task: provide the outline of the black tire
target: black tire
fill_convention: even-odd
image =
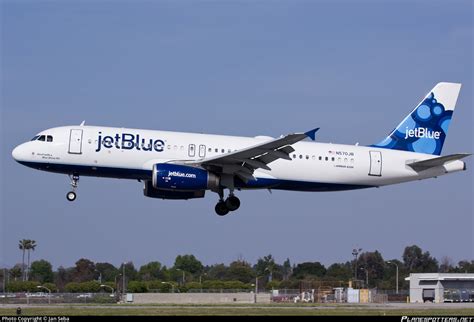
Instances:
[[[215,207],[215,212],[216,210],[217,215],[222,216],[224,216],[228,214],[229,213],[229,209],[227,207],[225,202],[221,201],[217,203]]]
[[[73,191],[69,191],[71,192],[68,192],[66,196],[67,200],[71,202],[75,200],[76,200],[77,196],[75,192]]]
[[[237,210],[240,206],[240,199],[235,196],[229,196],[226,200],[225,202],[226,206],[229,211],[233,211]]]

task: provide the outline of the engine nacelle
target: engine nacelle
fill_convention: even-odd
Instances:
[[[152,198],[164,199],[173,200],[183,200],[199,198],[203,198],[205,195],[205,190],[187,191],[177,191],[167,190],[155,189],[151,181],[145,181],[144,190],[143,192],[145,196]]]
[[[209,189],[214,191],[218,191],[220,180],[218,176],[203,169],[199,168],[174,164],[161,163],[153,165],[152,184],[154,188],[162,190],[181,191],[190,191],[205,190]]]

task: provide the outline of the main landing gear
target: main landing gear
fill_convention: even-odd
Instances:
[[[240,206],[240,200],[234,195],[232,190],[228,198],[224,200],[224,194],[222,189],[219,193],[219,202],[215,205],[215,210],[218,216],[223,216],[227,215],[230,211],[234,211],[238,209]]]
[[[79,175],[70,175],[72,190],[73,191],[69,191],[66,196],[67,200],[72,202],[72,201],[76,200],[77,196],[75,190],[76,192],[77,186],[78,188]]]

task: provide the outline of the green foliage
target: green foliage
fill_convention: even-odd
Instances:
[[[369,286],[377,286],[373,283],[383,279],[385,267],[386,267],[385,261],[383,259],[381,254],[377,251],[373,252],[365,252],[361,254],[358,260],[358,270],[357,274],[359,279],[366,280],[367,271],[370,278],[369,281]]]
[[[201,289],[203,285],[198,282],[190,282],[186,284],[186,286],[189,290],[194,289]]]
[[[16,281],[16,280],[21,278],[22,274],[21,264],[16,264],[13,268],[9,270],[10,277],[14,280]]]
[[[272,281],[267,283],[266,285],[266,289],[279,289],[281,285],[281,282],[280,281],[272,280]]]
[[[120,274],[119,270],[113,265],[105,262],[106,263],[96,263],[95,266],[96,270],[98,271],[101,277],[103,282],[114,282],[116,277]]]
[[[144,293],[148,292],[148,290],[147,283],[146,283],[142,281],[130,281],[128,284],[127,288],[128,292],[135,293]]]
[[[169,283],[162,283],[160,282],[161,285],[157,288],[161,293],[169,293],[173,291],[173,288],[176,289],[176,287],[174,287]]]
[[[178,255],[175,260],[174,268],[182,270],[194,274],[199,272],[202,271],[203,267],[202,263],[198,260],[196,259],[194,255]]]
[[[430,252],[422,252],[421,248],[415,245],[413,245],[405,248],[404,252],[402,258],[403,256],[404,265],[407,270],[412,273],[430,273],[438,271],[438,263],[436,259],[430,256]]]
[[[36,287],[40,285],[41,284],[35,281],[12,281],[6,285],[6,288],[7,292],[44,292],[44,290],[41,290]]]
[[[212,265],[209,269],[207,275],[209,279],[222,280],[223,280],[227,277],[229,268],[225,265],[221,263],[221,264]]]
[[[137,271],[134,266],[133,262],[127,262],[125,265],[125,272],[126,280],[130,281],[137,280],[138,280],[138,275]],[[122,264],[119,269],[119,273],[123,273],[124,265],[125,264]]]
[[[348,281],[352,278],[353,274],[353,273],[350,262],[348,262],[344,264],[340,263],[336,263],[329,266],[327,270],[325,275],[326,279],[338,281]]]
[[[458,264],[457,272],[462,273],[474,273],[474,260],[469,261],[465,260],[461,261]]]
[[[95,281],[86,281],[88,282],[76,283],[78,282],[73,282],[66,284],[65,289],[67,292],[74,293],[82,293],[99,292],[101,288],[99,282]]]
[[[52,266],[48,261],[44,260],[40,260],[32,262],[30,270],[30,275],[32,280],[35,280],[41,283],[46,283],[46,282],[50,283],[53,282],[54,276],[52,268]]]
[[[50,292],[57,292],[58,290],[56,285],[52,283],[45,283],[41,285],[49,289],[50,290],[52,291]]]
[[[161,271],[162,266],[160,262],[156,261],[154,261],[140,267],[138,274],[139,278],[144,281],[148,281],[158,279],[163,279],[163,275]]]
[[[319,277],[323,277],[326,273],[326,269],[321,263],[317,262],[307,262],[299,264],[294,268],[293,273],[293,277],[297,279],[303,279],[309,276]]]
[[[73,273],[73,280],[76,282],[84,282],[96,279],[98,278],[98,273],[96,270],[95,264],[91,261],[87,259],[83,258],[82,258],[75,263],[75,269]]]
[[[65,269],[64,267],[60,266],[56,272],[54,272],[54,282],[56,285],[59,291],[64,291],[65,289],[65,285],[70,282],[71,282],[73,278],[72,279],[75,269],[73,268],[69,268]]]
[[[248,283],[252,281],[255,277],[255,274],[250,265],[250,264],[244,261],[235,261],[230,264],[230,265],[226,275],[226,280],[237,280],[243,283]]]
[[[205,289],[218,289],[216,290],[223,289],[252,289],[252,285],[244,283],[240,281],[228,281],[212,280],[208,280],[202,283],[202,288]]]

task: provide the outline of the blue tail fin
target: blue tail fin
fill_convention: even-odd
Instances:
[[[374,147],[416,152],[436,155],[440,155],[447,135],[449,126],[459,93],[462,84],[454,83],[447,83],[443,82],[436,85],[417,106],[396,128],[389,136],[379,143],[372,145]]]

